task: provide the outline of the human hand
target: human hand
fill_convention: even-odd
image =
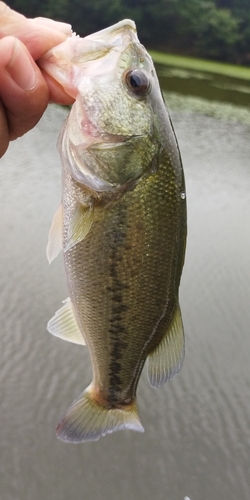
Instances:
[[[11,9],[4,3],[0,1],[0,158],[4,154],[8,147],[10,141],[21,136],[36,125],[50,101],[62,104],[71,104],[74,100],[65,93],[61,86],[50,77],[41,71],[35,62],[47,51],[65,40],[71,33],[71,25],[41,18],[29,19]]]

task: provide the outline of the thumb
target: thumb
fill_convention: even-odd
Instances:
[[[39,69],[33,60],[25,46],[17,38],[11,37],[5,37],[0,42],[0,100],[1,104],[0,113],[0,155],[2,155],[8,146],[8,141],[19,137],[29,130],[34,127],[41,117],[47,106],[48,102],[48,87]]]

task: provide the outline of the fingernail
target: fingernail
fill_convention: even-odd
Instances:
[[[52,19],[45,18],[41,17],[38,17],[34,19],[35,24],[36,23],[54,29],[63,33],[69,36],[71,36],[72,28],[70,24],[62,22],[52,20]]]
[[[18,39],[14,39],[14,45],[11,59],[6,69],[10,76],[17,85],[23,90],[31,90],[35,87],[36,83],[36,73],[31,60],[29,56],[26,52],[24,47],[20,43]]]

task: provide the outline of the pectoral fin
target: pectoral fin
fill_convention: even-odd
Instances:
[[[153,352],[148,355],[148,376],[151,386],[158,387],[165,383],[166,381],[171,379],[174,375],[180,371],[183,363],[185,346],[184,345],[184,334],[180,308],[178,304],[169,327],[165,335],[160,343]]]
[[[70,298],[67,298],[64,302],[63,300],[64,305],[58,310],[48,323],[47,328],[49,332],[55,336],[67,341],[78,344],[85,345],[85,341],[76,321],[75,316]]]
[[[49,262],[49,264],[56,258],[62,249],[62,232],[63,218],[63,214],[62,205],[60,204],[54,215],[49,233],[48,242],[46,250],[46,255]]]
[[[84,206],[79,203],[76,207],[75,212],[71,220],[68,231],[68,242],[63,251],[67,251],[85,238],[89,232],[93,221],[93,217],[94,213],[93,207],[89,206]]]

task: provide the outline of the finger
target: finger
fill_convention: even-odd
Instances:
[[[41,117],[47,106],[49,97],[49,93],[47,85],[39,69],[33,60],[25,46],[17,39],[13,37],[7,37],[0,40],[0,94],[2,103],[5,109],[8,124],[8,128],[10,140],[19,137],[29,130],[34,127]],[[0,130],[0,137],[4,132],[4,130]]]
[[[42,56],[47,51],[56,45],[60,44],[69,36],[71,36],[71,25],[66,23],[57,22],[49,19],[44,18],[28,19],[11,9],[4,3],[0,1],[0,39],[6,36],[15,36],[25,44],[34,59],[36,60]]]
[[[28,26],[23,27],[19,32],[17,36],[26,46],[31,54],[34,60],[39,59],[42,55],[53,47],[65,41],[67,37],[71,36],[71,25],[66,25],[67,27],[66,32],[64,28],[65,23],[55,23],[55,24],[63,27],[63,29],[56,29],[52,27],[52,23],[42,22],[35,19],[27,19]]]
[[[40,24],[41,26],[45,26],[57,31],[59,31],[63,33],[67,36],[71,36],[72,34],[72,28],[70,24],[68,23],[53,20],[53,19],[42,17],[37,17],[32,20],[37,24]]]
[[[3,156],[7,149],[9,144],[9,134],[7,118],[4,107],[0,99],[0,158]]]
[[[75,100],[65,92],[62,86],[43,70],[41,70],[41,71],[49,89],[49,101],[58,104],[64,105],[68,105],[72,104]]]

